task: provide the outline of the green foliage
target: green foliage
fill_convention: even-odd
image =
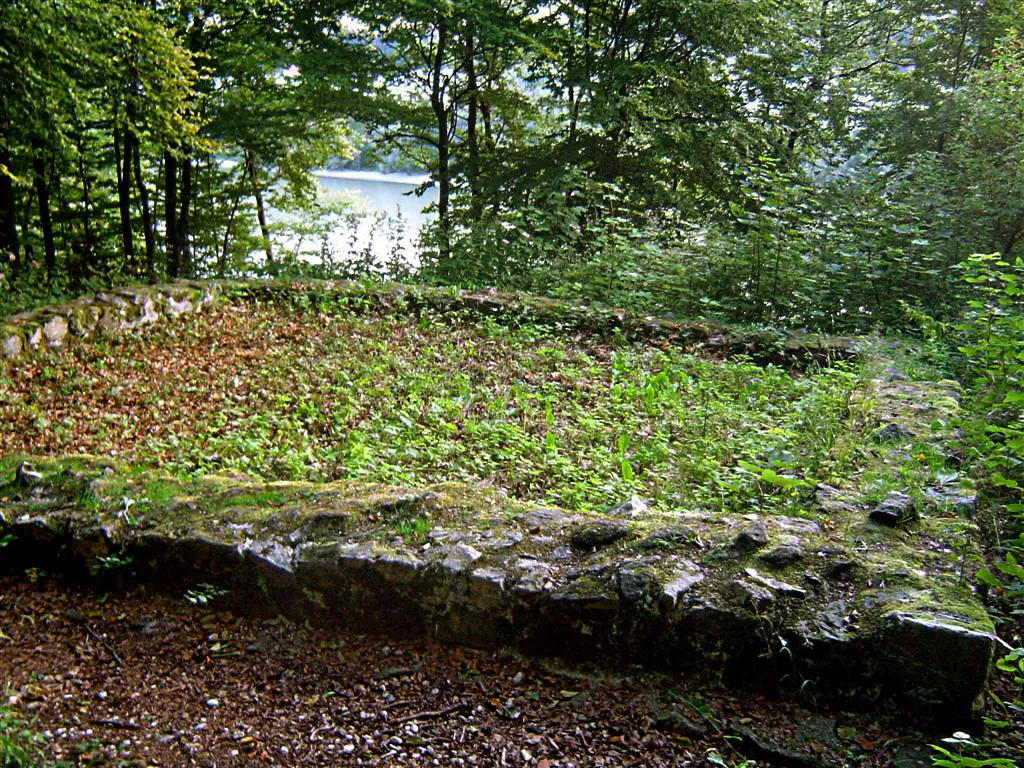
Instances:
[[[81,281],[95,276],[145,274],[147,260],[133,257],[125,238],[128,208],[118,209],[132,189],[131,174],[145,167],[132,168],[137,142],[188,144],[194,130],[188,103],[193,77],[192,61],[153,11],[136,3],[83,0],[56,4],[27,0],[5,4],[0,16],[6,43],[0,50],[0,79],[3,83],[0,116],[0,210],[11,225],[0,237],[0,251],[12,254],[10,284],[17,286],[28,273],[45,271],[55,280]],[[24,210],[20,223],[14,217],[14,210]],[[144,227],[151,212],[140,213]],[[108,154],[112,137],[116,156]],[[113,162],[118,159],[115,184]]]
[[[225,597],[231,594],[229,590],[204,582],[186,590],[184,594],[184,599],[191,604],[197,606],[205,606],[217,599]]]
[[[962,278],[973,289],[961,320],[948,329],[959,344],[964,377],[971,386],[970,417],[964,421],[965,443],[971,449],[976,470],[995,508],[992,519],[995,545],[988,564],[975,574],[1006,634],[1014,634],[1019,647],[1024,611],[1024,566],[1020,565],[1024,549],[1024,402],[1024,356],[1021,352],[1021,340],[1024,336],[1024,262],[1019,257],[1012,260],[993,254],[971,256],[962,267]],[[963,733],[946,742],[955,745],[956,750],[934,747],[941,756],[933,761],[940,766],[1006,766],[1019,764],[1013,759],[975,757],[979,748]],[[996,662],[997,669],[1011,676],[1018,691],[1016,700],[999,706],[1018,713],[1024,711],[1024,702],[1021,698],[1023,649],[1016,647]],[[1000,726],[999,721],[989,720],[990,727]],[[1016,758],[1024,757],[1017,748]],[[948,330],[937,326],[935,332]]]
[[[3,706],[0,710],[0,768],[34,768],[41,765],[41,754],[39,748],[42,739],[31,730],[19,719]]]
[[[411,520],[401,520],[396,524],[395,531],[401,538],[414,542],[424,542],[432,527],[430,520],[426,517],[421,516]]]
[[[976,289],[976,297],[969,301],[962,321],[953,326],[963,343],[959,348],[966,361],[966,372],[979,400],[981,419],[976,423],[972,443],[981,455],[992,486],[1003,490],[1010,499],[1019,502],[1022,498],[1022,484],[1024,480],[1024,356],[1021,352],[1021,341],[1024,337],[1024,259],[1006,260],[996,255],[974,255],[965,264],[964,279]]]
[[[980,758],[973,757],[972,754],[989,745],[975,743],[968,733],[959,732],[941,740],[951,748],[934,745],[929,745],[937,754],[932,757],[932,763],[939,768],[1013,768],[1016,764],[1014,760],[1000,757]]]
[[[468,0],[435,6],[406,0],[348,5],[341,17],[335,3],[223,0],[214,10],[184,3],[19,2],[2,8],[5,45],[0,51],[0,213],[0,314],[112,283],[169,276],[259,274],[413,278],[414,271],[393,247],[391,264],[378,265],[369,253],[333,254],[328,233],[353,229],[353,215],[320,198],[308,169],[352,155],[404,154],[438,191],[435,223],[424,240],[421,279],[472,286],[495,286],[587,299],[651,312],[837,331],[905,327],[900,299],[949,322],[962,297],[953,267],[972,251],[996,249],[1012,257],[1022,237],[1020,168],[1021,12],[1011,0],[964,4],[943,0],[865,4],[856,2],[560,2],[540,10],[533,3]],[[402,224],[380,219],[371,237],[397,244]]]
[[[1024,28],[1019,28],[998,42],[988,66],[978,69],[960,93],[955,105],[963,114],[950,142],[946,161],[949,172],[943,180],[947,185],[944,207],[965,240],[982,248],[997,251],[1005,257],[1014,252],[1024,236],[1024,141],[1024,64]]]
[[[37,271],[26,272],[20,270],[9,282],[0,278],[0,317],[5,317],[20,312],[27,311],[75,298],[70,295],[68,281],[58,276],[52,281],[47,280],[45,274]]]
[[[89,566],[90,573],[95,576],[104,573],[128,568],[133,563],[133,557],[122,552],[119,552],[108,555],[102,556],[98,556]]]
[[[714,362],[672,347],[660,348],[539,326],[526,319],[505,324],[475,315],[354,313],[351,307],[312,298],[298,306],[242,306],[212,311],[149,336],[119,339],[117,354],[94,348],[73,348],[57,363],[54,378],[77,381],[75,409],[97,414],[56,435],[27,409],[9,408],[10,440],[57,440],[54,450],[115,451],[184,473],[239,471],[268,478],[321,480],[354,479],[397,485],[484,481],[503,487],[519,498],[543,500],[573,509],[603,509],[614,500],[641,494],[664,509],[759,506],[767,511],[798,510],[810,485],[848,470],[830,454],[845,425],[850,393],[860,381],[856,370],[822,369],[798,377],[785,370],[744,361]],[[183,363],[175,377],[162,379],[148,373],[151,343]],[[113,378],[120,388],[118,402],[132,403],[132,419],[126,419],[104,393]],[[218,350],[209,349],[210,323],[217,324]]]
[[[1015,684],[1024,688],[1024,648],[1016,648],[996,661],[996,666],[1000,671],[1011,675],[1012,679]]]
[[[1000,580],[990,568],[982,568],[977,575],[979,582],[995,589],[1000,597],[1012,605],[1024,603],[1024,566],[1019,564],[1013,552],[1007,551],[1003,558],[994,562],[992,567],[1003,576]]]
[[[955,318],[963,292],[953,268],[968,253],[998,241],[1005,252],[1016,245],[1018,172],[1015,120],[1019,120],[1019,47],[1012,31],[1021,19],[1010,2],[997,2],[963,8],[938,0],[924,4],[800,3],[690,7],[673,40],[685,42],[650,61],[637,61],[634,53],[664,34],[673,22],[643,24],[651,7],[564,3],[529,32],[544,52],[530,70],[541,113],[532,117],[540,142],[512,132],[491,165],[493,178],[459,183],[471,164],[455,165],[451,223],[444,226],[444,259],[426,261],[428,279],[474,286],[495,286],[583,298],[654,312],[843,331],[907,327],[900,300],[927,307],[939,319]],[[704,41],[701,54],[674,68],[673,60],[692,38]],[[730,119],[710,126],[687,112],[697,102],[707,115],[727,111]],[[662,67],[689,73],[683,84]],[[524,47],[527,62],[536,49]],[[987,51],[997,51],[990,68]]]

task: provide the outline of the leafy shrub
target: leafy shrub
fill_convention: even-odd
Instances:
[[[964,320],[954,327],[965,341],[959,348],[966,360],[967,372],[982,409],[979,429],[974,436],[992,485],[1020,501],[1024,476],[1024,350],[1021,345],[1024,338],[1024,261],[1019,257],[1012,263],[994,255],[973,255],[965,264],[965,280],[977,288],[977,296],[969,301]],[[1024,512],[1024,505],[1014,504],[1013,512]]]
[[[961,321],[952,326],[960,343],[958,350],[963,356],[964,373],[973,393],[972,416],[965,424],[965,442],[974,452],[975,463],[997,511],[1005,510],[1005,515],[994,514],[996,552],[990,568],[979,570],[978,581],[988,589],[990,601],[1011,634],[1015,630],[1017,647],[997,662],[997,669],[1012,676],[1019,690],[1014,701],[1001,703],[1005,710],[1024,711],[1022,658],[1024,651],[1020,646],[1020,629],[1024,619],[1024,568],[1021,564],[1024,542],[1024,368],[1024,262],[1020,258],[1010,261],[997,254],[972,256],[962,265],[964,280],[975,289]],[[962,752],[963,746],[975,747],[968,741],[955,739],[956,752],[938,747],[935,766],[979,766],[1014,765],[1013,760],[997,758],[979,759]]]

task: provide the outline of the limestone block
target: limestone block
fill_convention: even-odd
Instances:
[[[5,332],[2,344],[0,348],[5,359],[13,361],[21,357],[25,350],[25,343],[20,333],[16,332]]]
[[[47,343],[51,346],[58,346],[62,344],[69,331],[69,326],[67,320],[62,315],[55,315],[46,322],[42,327],[42,331]]]

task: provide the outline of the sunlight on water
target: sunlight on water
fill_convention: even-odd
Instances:
[[[436,190],[430,187],[417,196],[416,190],[429,179],[425,176],[355,171],[316,171],[315,175],[320,185],[320,215],[275,212],[272,217],[278,231],[278,250],[310,263],[320,263],[327,258],[336,263],[360,262],[381,265],[387,262],[401,262],[418,267],[418,241],[423,228],[434,216],[422,210],[436,201]]]

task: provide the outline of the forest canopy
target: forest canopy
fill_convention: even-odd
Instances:
[[[310,265],[274,248],[267,209],[291,210],[311,221],[318,206],[313,169],[353,155],[425,169],[436,192],[435,217],[422,245],[420,279],[451,284],[537,290],[683,316],[717,315],[740,321],[831,330],[899,329],[911,322],[906,307],[922,307],[939,320],[957,316],[965,298],[959,265],[975,252],[1017,257],[1024,246],[1024,11],[1015,0],[624,0],[540,3],[507,0],[340,2],[333,0],[215,0],[209,3],[114,0],[13,0],[0,7],[0,278],[7,310],[106,283],[261,273],[353,276],[353,269],[329,258]]]

